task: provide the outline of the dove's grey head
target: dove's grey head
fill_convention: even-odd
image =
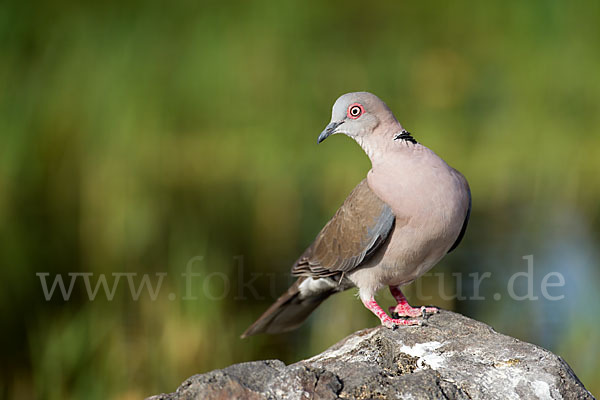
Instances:
[[[368,92],[354,92],[342,95],[336,101],[333,107],[331,121],[319,136],[318,141],[320,143],[328,137],[337,133],[342,133],[353,138],[364,148],[366,143],[370,142],[373,135],[386,135],[390,136],[394,133],[402,130],[401,126],[385,103],[375,95]]]

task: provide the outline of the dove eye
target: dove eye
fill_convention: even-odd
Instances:
[[[352,104],[348,107],[347,116],[352,119],[356,119],[360,117],[364,112],[364,109],[362,105],[358,103],[353,103],[355,104]]]

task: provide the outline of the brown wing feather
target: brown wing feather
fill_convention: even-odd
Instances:
[[[317,236],[315,240],[292,267],[292,275],[301,276],[326,277],[350,271],[358,266],[374,252],[386,239],[393,227],[395,218],[390,207],[372,192],[365,179],[358,184],[332,218],[325,226]]]

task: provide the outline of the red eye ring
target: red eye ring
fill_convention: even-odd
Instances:
[[[348,108],[347,113],[347,117],[351,119],[356,119],[360,117],[364,112],[364,110],[363,106],[359,103],[352,103]]]

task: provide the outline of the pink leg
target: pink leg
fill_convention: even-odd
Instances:
[[[398,316],[415,317],[419,316],[423,316],[427,313],[436,313],[440,310],[435,307],[411,307],[407,300],[401,291],[399,286],[390,286],[390,291],[393,296],[396,300],[398,304],[389,308],[390,313],[392,314],[396,313]]]
[[[422,322],[417,320],[403,319],[393,319],[385,313],[385,312],[377,303],[372,296],[369,300],[362,300],[365,307],[375,314],[380,320],[382,325],[391,328],[395,325],[422,325]]]

